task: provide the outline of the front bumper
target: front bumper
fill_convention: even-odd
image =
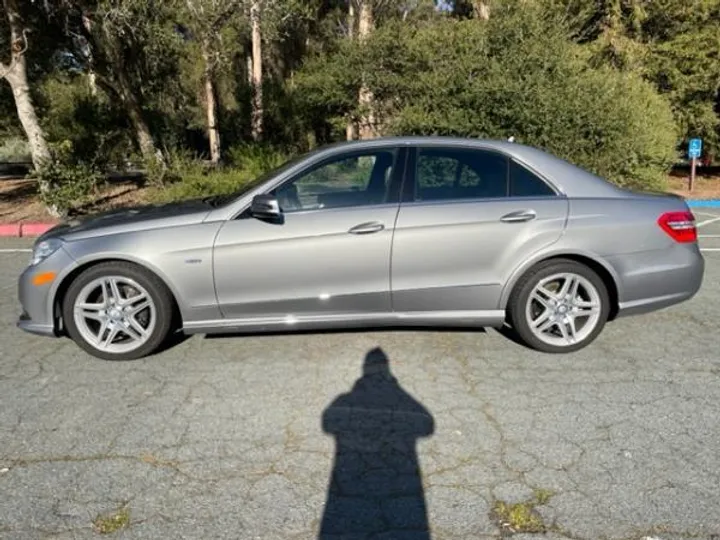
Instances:
[[[30,333],[47,336],[58,336],[57,317],[55,312],[54,299],[61,281],[76,265],[75,261],[70,257],[64,249],[61,248],[39,264],[34,266],[28,266],[19,277],[18,286],[18,298],[23,310],[17,322],[17,327]],[[52,281],[39,285],[33,284],[33,277],[48,272],[55,272],[55,277]]]
[[[57,337],[58,335],[53,324],[39,324],[33,321],[27,313],[23,312],[20,316],[17,322],[17,327],[29,333],[51,337]]]

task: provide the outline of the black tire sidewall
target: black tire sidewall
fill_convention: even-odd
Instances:
[[[76,277],[69,287],[63,301],[62,310],[64,324],[68,334],[75,343],[91,355],[106,360],[134,360],[148,355],[155,351],[163,343],[170,333],[173,316],[173,308],[170,294],[165,285],[159,278],[149,271],[132,263],[120,262],[109,262],[98,264],[89,268]],[[134,280],[146,289],[155,305],[157,321],[150,337],[145,343],[136,349],[125,353],[111,353],[97,349],[83,338],[74,321],[74,305],[78,295],[83,287],[93,280],[107,275],[114,275],[126,277]]]
[[[610,298],[605,284],[598,274],[587,266],[575,261],[562,259],[541,263],[527,272],[520,280],[515,287],[508,303],[510,319],[513,328],[524,343],[534,349],[545,353],[567,353],[576,351],[585,347],[595,340],[602,331],[608,318],[610,310]],[[545,343],[534,335],[525,317],[525,311],[528,299],[538,282],[546,277],[557,273],[572,273],[580,275],[592,283],[599,295],[601,304],[601,311],[599,320],[596,326],[588,336],[580,342],[567,346],[558,346]]]

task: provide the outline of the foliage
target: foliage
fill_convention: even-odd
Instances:
[[[241,144],[233,147],[228,150],[228,155],[230,163],[237,168],[246,171],[250,175],[255,177],[279,166],[287,160],[288,156],[283,152],[269,145],[255,144]]]
[[[93,96],[86,76],[61,73],[44,80],[40,88],[38,103],[42,116],[46,136],[51,143],[59,143],[69,141],[73,152],[72,159],[80,162],[91,163],[95,168],[103,169],[108,167],[123,168],[128,156],[132,151],[132,141],[127,130],[127,123],[120,109],[104,96]]]
[[[705,139],[707,149],[717,152],[720,147],[720,6],[720,0],[661,0],[657,1],[637,0],[615,0],[599,3],[592,0],[538,0],[549,9],[566,16],[573,31],[573,37],[592,53],[591,62],[612,65],[638,74],[654,84],[657,90],[668,97],[681,130],[681,142],[685,143],[689,137],[699,136]]]
[[[303,75],[301,91],[309,94],[308,105],[338,118],[359,114],[353,97],[360,85],[356,74],[363,71],[376,99],[376,113],[384,123],[386,132],[401,134],[431,134],[504,139],[512,135],[518,142],[538,146],[620,184],[633,187],[659,187],[675,158],[674,147],[677,135],[669,106],[642,78],[604,66],[589,68],[585,51],[567,40],[567,30],[559,20],[531,7],[494,9],[495,17],[484,23],[448,19],[414,27],[392,23],[377,31],[365,46],[345,44],[337,53],[313,60]]]
[[[41,190],[40,196],[42,200],[48,207],[56,209],[62,215],[67,215],[87,203],[100,185],[104,178],[100,171],[92,164],[72,160],[73,150],[71,141],[65,141],[52,147],[52,160],[30,175],[40,183],[48,186],[47,190]]]
[[[246,184],[268,171],[277,167],[287,160],[285,154],[269,146],[257,145],[244,145],[231,148],[228,152],[231,166],[223,167],[214,167],[204,163],[188,152],[176,152],[171,155],[166,176],[169,180],[165,186],[156,185],[151,195],[152,199],[158,202],[166,202],[202,198],[210,196],[227,194],[236,191]]]
[[[10,137],[0,142],[0,163],[27,163],[31,161],[29,146],[26,140],[18,137]]]
[[[147,165],[147,178],[161,196],[172,198],[226,191],[281,159],[280,154],[302,152],[316,145],[345,138],[348,122],[373,113],[380,134],[440,134],[502,138],[513,135],[519,142],[539,146],[624,185],[657,187],[690,136],[701,136],[710,154],[720,150],[720,0],[488,0],[490,19],[473,19],[472,0],[371,0],[376,28],[367,42],[357,43],[358,9],[353,26],[345,0],[263,0],[261,18],[263,52],[264,140],[260,147],[249,146],[252,88],[247,76],[251,41],[247,0],[47,0],[41,2],[18,2],[28,31],[27,64],[32,97],[48,140],[57,146],[67,140],[72,153],[38,174],[50,175],[56,187],[68,177],[66,200],[87,190],[71,178],[122,167],[130,160]],[[220,139],[228,168],[209,170],[177,155],[207,156],[208,151],[205,77],[211,73]],[[0,137],[13,138],[23,133],[9,85],[0,80]],[[8,19],[0,15],[0,60],[8,62],[10,49]],[[364,81],[373,94],[369,105],[359,106],[358,92]],[[58,172],[61,166],[76,172]]]
[[[253,180],[253,176],[246,171],[240,169],[226,168],[210,169],[197,162],[192,162],[183,167],[176,167],[175,172],[181,177],[173,183],[161,188],[156,188],[151,191],[150,198],[156,202],[172,202],[226,194],[236,191],[249,182]]]

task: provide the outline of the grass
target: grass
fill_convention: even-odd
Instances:
[[[512,534],[521,533],[545,533],[548,529],[541,516],[537,511],[536,507],[547,504],[554,494],[554,492],[544,489],[533,489],[534,498],[530,500],[517,503],[510,503],[503,501],[496,501],[493,506],[491,514],[494,520],[501,529]]]
[[[130,511],[127,506],[123,506],[110,513],[102,515],[98,515],[93,521],[93,526],[96,532],[100,534],[110,534],[129,526],[130,522]]]
[[[533,489],[535,500],[537,505],[544,505],[548,503],[550,499],[554,496],[555,492],[551,490],[544,489],[540,488]]]

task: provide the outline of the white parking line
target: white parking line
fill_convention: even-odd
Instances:
[[[720,252],[720,248],[701,248],[700,251],[703,252]]]
[[[714,214],[705,212],[698,212],[694,211],[693,213],[697,215],[700,215],[714,217],[718,217],[718,214]]]
[[[698,238],[720,238],[720,234],[711,234],[709,235],[698,235]]]
[[[700,222],[696,224],[696,228],[697,226],[698,228],[709,224],[720,221],[720,216],[718,216],[718,217]]]
[[[19,248],[17,249],[0,249],[0,253],[19,253],[32,252],[32,249],[23,248]]]

